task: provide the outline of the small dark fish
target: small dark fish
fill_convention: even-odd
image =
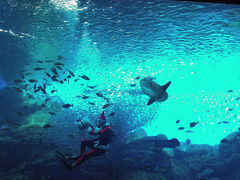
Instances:
[[[89,104],[94,105],[96,104],[92,102],[88,102],[90,103]]]
[[[139,78],[140,80],[140,76],[138,76],[134,78],[138,80]]]
[[[14,82],[16,83],[20,83],[25,82],[23,80],[19,79],[15,79]]]
[[[240,97],[237,97],[236,100],[239,100],[240,98]]]
[[[231,108],[229,109],[228,110],[228,111],[232,111],[234,109]]]
[[[34,90],[36,90],[36,83],[34,83]]]
[[[58,62],[56,63],[53,64],[58,66],[59,65],[65,65],[63,63]]]
[[[189,138],[186,140],[186,144],[190,144],[191,142],[191,140]]]
[[[59,76],[55,75],[54,75],[50,78],[55,79]]]
[[[51,93],[57,92],[57,90],[52,90]]]
[[[131,88],[132,87],[136,86],[136,84],[130,84]]]
[[[20,88],[16,87],[12,87],[19,92],[23,92]]]
[[[25,115],[21,112],[17,112],[17,115],[22,116],[23,116]]]
[[[26,89],[29,85],[30,84],[25,84],[24,86]]]
[[[223,139],[222,138],[221,143],[226,143],[230,140],[226,139]]]
[[[53,126],[49,124],[46,124],[42,127],[44,128],[48,128],[53,127]]]
[[[180,121],[181,120],[177,120],[176,123],[179,123]]]
[[[44,70],[44,68],[40,68],[38,67],[33,69],[36,71],[43,70]]]
[[[103,97],[104,96],[100,93],[98,92],[95,94],[99,97]]]
[[[51,70],[54,74],[58,76],[57,70],[53,67],[52,66]]]
[[[61,107],[66,108],[68,108],[74,105],[72,104],[65,104]]]
[[[190,128],[191,128],[197,125],[198,124],[200,123],[198,122],[191,122],[190,124]]]
[[[185,128],[183,127],[179,127],[178,130],[183,130]]]
[[[82,99],[86,99],[90,97],[88,96],[83,95],[82,98]]]
[[[85,75],[81,76],[78,76],[86,80],[90,80],[90,78]]]
[[[54,66],[58,69],[61,70],[63,69],[59,66]]]
[[[39,63],[43,63],[43,61],[36,61]]]
[[[30,75],[34,73],[28,72],[30,73],[26,73],[25,75]]]
[[[104,109],[110,106],[112,104],[107,104],[103,105],[102,109]]]
[[[74,82],[76,82],[80,79],[75,79]]]
[[[24,78],[26,77],[22,74],[20,74],[23,80]]]
[[[45,101],[46,102],[50,100],[50,98],[46,98]]]
[[[44,103],[40,105],[42,106],[40,107],[47,107],[45,103]]]
[[[49,112],[49,114],[53,115],[57,115],[53,112]]]
[[[115,114],[115,112],[112,112],[108,115],[110,116],[114,116]]]
[[[60,84],[63,84],[63,81],[62,80],[58,82],[62,83]]]
[[[60,55],[58,56],[58,60],[64,59],[64,57]]]
[[[28,70],[21,70],[20,73],[22,73]]]
[[[38,82],[36,80],[32,79],[30,79],[29,82],[31,83]]]
[[[66,79],[65,77],[64,81],[68,80]]]
[[[71,78],[71,75],[68,75],[67,78]]]
[[[220,121],[222,122],[218,122],[218,124],[222,124],[222,123],[226,124],[230,123],[227,121]]]
[[[240,128],[237,129],[240,131]]]
[[[97,87],[97,85],[93,86],[86,86],[92,89],[95,89],[93,88]]]
[[[52,77],[51,76],[49,73],[45,72],[45,73],[48,77]]]
[[[193,133],[195,131],[188,130],[184,132],[188,133]]]
[[[226,92],[233,92],[233,90],[229,90]]]
[[[74,73],[72,71],[68,70],[69,73],[74,77],[75,77]]]
[[[52,60],[45,60],[45,62],[49,63],[50,62],[55,62]]]

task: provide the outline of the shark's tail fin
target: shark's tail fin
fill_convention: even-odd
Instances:
[[[165,90],[169,87],[169,86],[171,83],[171,81],[170,81],[161,87]]]

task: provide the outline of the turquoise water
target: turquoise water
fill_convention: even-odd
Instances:
[[[123,136],[127,135],[136,128],[142,127],[148,135],[166,134],[170,138],[176,138],[185,142],[189,137],[193,144],[217,144],[226,136],[232,132],[238,131],[240,120],[238,104],[240,95],[240,53],[240,21],[238,17],[240,7],[232,5],[166,1],[111,1],[107,2],[97,1],[52,1],[42,2],[22,2],[12,1],[6,5],[6,11],[2,13],[0,27],[0,36],[10,38],[8,51],[4,52],[5,46],[1,46],[4,59],[0,65],[4,68],[2,77],[5,82],[18,78],[20,70],[24,69],[31,70],[38,65],[35,61],[42,60],[56,60],[59,55],[63,56],[64,69],[66,73],[70,69],[74,74],[90,76],[90,81],[80,80],[76,82],[71,78],[68,83],[61,84],[53,81],[45,90],[50,97],[57,96],[65,103],[74,104],[70,109],[79,114],[86,113],[97,116],[106,102],[96,96],[95,92],[102,92],[113,104],[110,108],[106,109],[106,113],[116,112],[115,116],[110,119],[116,130],[120,129],[124,131]],[[149,98],[141,92],[138,76],[142,78],[148,76],[156,77],[155,81],[162,85],[169,81],[173,82],[167,90],[169,97],[166,102],[160,103],[156,102],[149,106],[146,105]],[[37,79],[41,83],[46,76],[44,71],[33,71],[29,78]],[[8,61],[4,53],[12,54],[11,46],[15,48],[20,54]],[[90,97],[86,100],[75,97],[83,94]],[[73,123],[73,119],[67,117],[66,121],[56,123]],[[48,64],[41,64],[41,67],[49,70],[52,67]],[[194,128],[188,127],[191,122],[199,122]],[[92,90],[85,87],[97,85],[96,89]],[[37,99],[45,96],[34,94]],[[33,89],[27,89],[31,94]],[[51,133],[57,134],[57,129]],[[186,134],[187,130],[194,131]],[[53,94],[51,90],[58,90]],[[95,102],[94,106],[88,102]],[[66,74],[61,74],[62,79]],[[177,129],[184,126],[183,130]],[[36,124],[41,125],[42,121]]]

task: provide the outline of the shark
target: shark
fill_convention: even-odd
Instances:
[[[167,92],[166,91],[169,86],[171,83],[171,81],[162,86],[157,83],[154,81],[152,81],[156,78],[151,77],[147,77],[140,80],[140,85],[142,90],[144,94],[148,95],[150,98],[147,104],[148,105],[150,105],[156,101],[159,102],[163,102],[167,100],[168,96]]]

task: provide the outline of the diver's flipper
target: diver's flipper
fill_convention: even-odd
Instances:
[[[151,105],[154,101],[155,103],[155,99],[151,98],[150,98],[147,104],[147,105]]]
[[[171,83],[171,81],[170,81],[161,87],[165,90],[169,87],[169,86]]]
[[[56,154],[57,158],[61,160],[61,161],[68,170],[72,170],[73,166],[72,168],[72,165],[67,163],[66,158],[61,152],[57,151],[56,150]]]

